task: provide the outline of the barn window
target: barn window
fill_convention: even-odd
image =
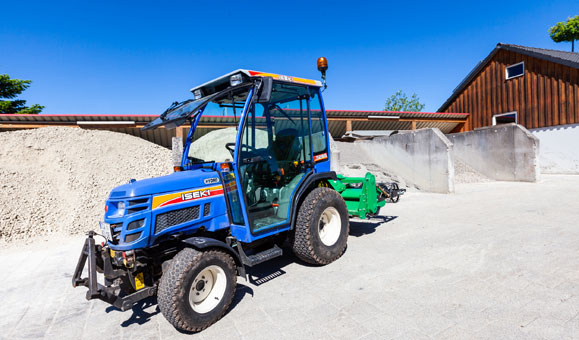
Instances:
[[[492,121],[493,125],[507,124],[510,123],[517,123],[517,112],[515,111],[516,112],[511,112],[493,115]]]
[[[519,62],[521,63],[514,64],[506,67],[506,80],[510,79],[524,75],[524,62]]]

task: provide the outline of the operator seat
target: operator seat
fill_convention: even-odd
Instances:
[[[279,193],[278,208],[276,214],[279,219],[286,219],[288,215],[291,195],[294,189],[298,184],[304,174],[302,171],[296,172],[293,164],[295,161],[299,162],[302,149],[302,145],[299,136],[298,130],[289,128],[279,131],[276,135],[276,140],[273,142],[271,150],[274,155],[277,159],[278,163],[283,169],[286,175],[292,177],[285,179],[285,185],[281,188]],[[294,170],[290,171],[293,167]]]
[[[275,140],[272,144],[271,150],[274,156],[278,162],[282,161],[282,164],[286,164],[287,162],[291,162],[296,161],[299,155],[301,147],[301,144],[298,137],[299,133],[296,129],[290,129],[285,129],[277,133]]]

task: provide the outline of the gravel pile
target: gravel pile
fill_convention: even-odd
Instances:
[[[229,127],[231,128],[217,129],[212,131],[195,140],[191,145],[189,151],[189,156],[204,160],[213,160],[217,162],[231,161],[232,157],[230,152],[224,147],[228,143],[235,142],[237,131],[235,127]]]
[[[454,179],[456,184],[469,183],[488,182],[493,181],[487,177],[474,169],[456,157],[454,157],[454,165],[455,175]]]
[[[98,221],[103,219],[104,203],[111,189],[127,182],[130,178],[140,179],[169,174],[172,168],[171,151],[162,147],[137,137],[115,132],[59,127],[46,128],[0,133],[0,242],[6,242],[54,233],[78,234],[96,228]]]

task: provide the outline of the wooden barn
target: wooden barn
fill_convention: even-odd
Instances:
[[[437,111],[442,113],[461,112],[471,113],[464,126],[460,126],[453,132],[460,132],[497,124],[515,122],[524,126],[528,129],[533,129],[579,123],[579,53],[529,47],[499,43],[493,51],[473,69],[455,89],[452,94]]]

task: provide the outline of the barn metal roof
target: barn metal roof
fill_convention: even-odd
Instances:
[[[101,122],[118,122],[123,124],[132,123],[139,125],[145,124],[153,120],[159,116],[155,115],[136,115],[130,114],[108,115],[98,115],[90,114],[86,115],[62,114],[40,114],[36,115],[28,114],[0,114],[0,124],[19,123],[30,123],[41,124],[62,123],[93,122],[97,124]],[[327,119],[338,118],[346,120],[349,118],[354,119],[373,117],[413,118],[436,119],[464,119],[468,117],[468,113],[421,112],[376,111],[343,110],[326,110]],[[226,116],[204,115],[201,122],[208,123],[234,123],[239,120],[239,116]]]
[[[155,115],[72,115],[68,114],[60,115],[43,114],[33,115],[9,114],[0,114],[0,131],[49,126],[67,126],[103,129],[125,133],[137,136],[167,147],[171,147],[171,138],[176,135],[175,130],[161,128],[142,132],[141,128],[159,116]],[[459,124],[467,118],[469,114],[465,113],[401,112],[379,111],[337,110],[327,110],[328,126],[331,135],[335,138],[339,138],[346,133],[346,121],[351,120],[352,130],[411,130],[412,119],[416,121],[416,128],[438,128],[444,133],[449,133]],[[202,117],[193,137],[197,138],[215,129],[237,125],[240,117],[207,115]]]
[[[416,118],[439,119],[455,119],[453,118],[461,119],[466,118],[470,115],[467,113],[455,113],[433,112],[419,112],[397,111],[370,111],[348,110],[326,110],[326,114],[328,118],[355,118],[373,116],[381,116],[388,117],[390,116],[404,118]]]
[[[570,52],[564,51],[530,47],[518,45],[510,44],[504,44],[500,43],[496,46],[499,46],[503,49],[516,52],[538,58],[546,60],[565,65],[571,67],[575,68],[579,68],[579,53],[575,52]]]
[[[131,115],[133,114],[103,115],[89,114],[85,115],[63,114],[39,114],[35,115],[31,114],[0,114],[0,124],[15,123],[31,123],[40,124],[63,123],[70,123],[75,124],[79,121],[105,122],[133,122],[137,124],[147,123],[158,117],[157,115]]]
[[[500,49],[514,52],[544,60],[560,64],[574,68],[579,68],[579,53],[556,50],[537,48],[511,44],[498,43],[496,46],[486,58],[478,62],[478,63],[459,84],[453,91],[451,95],[441,106],[436,112],[440,112],[446,109],[452,102],[468,85],[488,63]]]

